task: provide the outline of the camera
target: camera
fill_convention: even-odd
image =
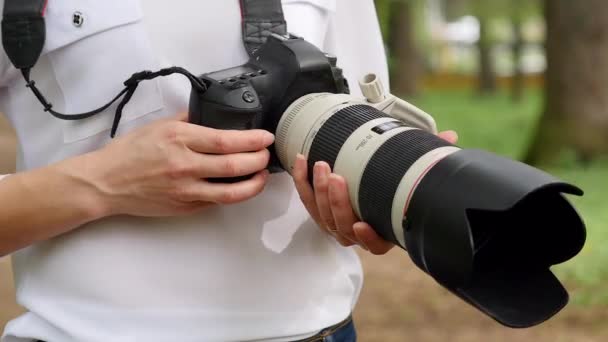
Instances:
[[[193,89],[190,99],[189,122],[219,129],[264,129],[274,133],[283,112],[297,99],[307,94],[319,92],[340,93],[349,93],[348,83],[343,76],[341,69],[336,66],[337,58],[322,52],[303,39],[292,35],[284,36],[272,34],[264,45],[256,51],[249,61],[244,65],[203,75],[199,77],[207,86],[207,90],[203,93]],[[271,150],[270,172],[279,172],[283,171],[275,152]]]
[[[204,93],[193,90],[190,102],[190,122],[220,129],[266,129],[276,135],[271,170],[291,172],[297,152],[307,156],[310,176],[315,162],[324,161],[346,180],[353,209],[359,218],[371,224],[380,236],[404,249],[416,265],[449,291],[505,326],[521,328],[540,324],[558,312],[568,303],[568,293],[549,268],[566,261],[580,253],[586,238],[585,224],[565,195],[583,195],[581,190],[538,169],[482,150],[462,149],[438,137],[434,119],[419,108],[385,91],[379,80],[371,73],[358,81],[365,98],[352,97],[335,57],[326,54],[300,37],[271,35],[245,65],[199,76],[209,89]]]

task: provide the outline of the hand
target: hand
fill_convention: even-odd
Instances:
[[[346,247],[356,245],[376,255],[386,254],[395,245],[381,238],[368,223],[359,221],[352,208],[345,179],[339,175],[334,174],[326,162],[317,162],[313,169],[313,182],[314,190],[308,182],[307,169],[307,162],[304,156],[298,154],[293,171],[293,179],[301,199],[311,216],[323,230],[334,237],[341,245]],[[453,144],[457,142],[457,134],[453,131],[445,131],[437,135]]]
[[[215,204],[229,204],[244,201],[257,195],[264,189],[268,175],[267,166],[270,154],[266,148],[274,142],[274,135],[262,130],[234,131],[213,129],[184,122],[185,117],[181,116],[177,119],[161,120],[140,128],[122,137],[116,139],[102,149],[88,155],[86,181],[93,185],[99,194],[100,202],[106,209],[107,215],[124,214],[140,216],[171,216],[191,213]],[[256,174],[253,178],[232,184],[207,182],[206,178],[235,177]]]

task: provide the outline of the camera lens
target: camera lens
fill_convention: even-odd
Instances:
[[[430,133],[410,126],[380,111],[370,104],[346,94],[310,94],[297,100],[286,110],[277,127],[275,147],[283,168],[291,172],[296,154],[307,155],[309,180],[312,184],[312,169],[316,161],[326,161],[334,172],[345,178],[353,208],[358,217],[369,223],[381,237],[396,244],[407,251],[416,265],[458,296],[508,326],[520,327],[533,325],[548,319],[567,303],[567,292],[549,270],[549,266],[569,260],[580,251],[585,241],[585,229],[582,220],[563,194],[583,194],[580,190],[528,165],[478,150],[461,149]]]

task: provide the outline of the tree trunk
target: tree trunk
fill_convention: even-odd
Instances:
[[[412,0],[393,0],[390,6],[390,15],[389,50],[392,58],[391,77],[391,84],[392,92],[400,96],[410,96],[416,93],[417,87],[417,83],[420,71],[420,63],[414,40],[414,34],[412,16]]]
[[[494,65],[491,51],[492,47],[490,36],[488,30],[488,20],[483,15],[478,18],[480,25],[480,36],[478,41],[479,63],[478,75],[479,81],[478,89],[481,94],[487,94],[495,92],[496,88],[496,77],[494,69]]]
[[[523,96],[524,84],[524,78],[523,69],[521,63],[524,45],[525,44],[522,29],[523,31],[521,18],[518,14],[514,14],[512,18],[512,28],[514,36],[514,40],[512,46],[513,70],[511,88],[511,99],[515,102],[520,102]]]
[[[608,0],[545,0],[545,12],[547,23],[547,56],[548,66],[546,71],[545,108],[525,161],[531,164],[544,164],[556,161],[562,152],[568,150],[574,151],[580,160],[587,162],[602,154],[608,154]]]

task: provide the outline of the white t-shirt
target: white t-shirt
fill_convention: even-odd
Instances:
[[[362,270],[353,248],[342,248],[336,241],[318,229],[301,204],[288,173],[273,174],[265,191],[251,201],[217,208],[186,218],[112,217],[93,222],[57,238],[24,249],[12,255],[18,301],[28,312],[6,325],[2,342],[18,342],[35,340],[92,342],[161,341],[285,341],[310,335],[347,317],[355,304],[362,285]],[[84,112],[102,105],[122,89],[122,82],[135,72],[178,64],[196,74],[242,65],[248,58],[242,44],[238,0],[145,0],[49,0],[47,12],[47,41],[42,55],[31,76],[57,111],[68,113]],[[377,73],[388,85],[386,63],[373,0],[283,0],[289,31],[302,36],[328,52],[336,54],[356,96],[358,78],[369,72]],[[31,169],[97,149],[108,142],[114,107],[91,119],[73,122],[58,120],[44,112],[3,52],[0,56],[0,111],[7,114],[19,137],[18,170]],[[143,82],[124,111],[118,134],[166,116],[187,110],[191,85],[179,75]],[[76,11],[84,17],[83,26],[75,27],[71,18]]]

